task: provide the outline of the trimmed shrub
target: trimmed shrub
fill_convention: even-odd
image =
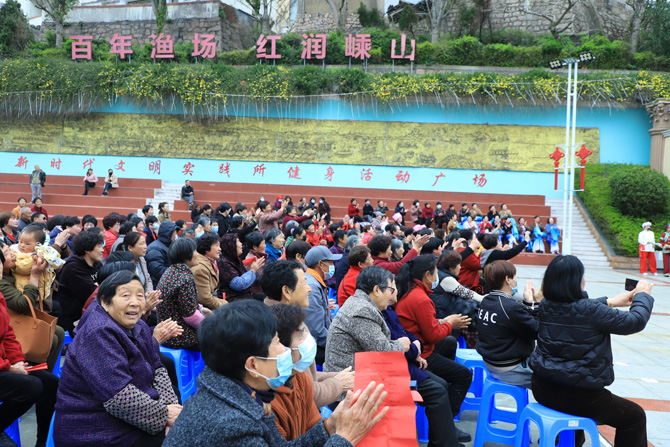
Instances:
[[[439,63],[447,65],[479,65],[482,60],[482,52],[484,47],[480,41],[474,37],[470,36],[465,36],[450,42],[447,46],[446,51],[440,54]]]
[[[661,173],[652,170],[646,166],[632,166],[627,169],[621,169],[611,175],[609,181],[612,197],[612,204],[623,214],[633,216],[646,216],[666,213],[670,207],[670,181]]]

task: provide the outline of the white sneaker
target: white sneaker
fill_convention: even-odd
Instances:
[[[659,276],[659,274],[657,273],[653,273],[654,276]]]
[[[648,276],[648,273],[644,272],[646,273],[641,274],[644,276]]]

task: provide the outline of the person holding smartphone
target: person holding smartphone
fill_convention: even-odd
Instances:
[[[611,334],[626,335],[637,333],[644,329],[651,315],[654,300],[651,295],[652,284],[644,280],[639,282],[633,291],[622,293],[610,298],[589,299],[585,291],[584,266],[577,257],[559,255],[552,260],[545,273],[541,289],[544,298],[539,305],[539,329],[536,349],[530,354],[530,366],[533,371],[532,386],[533,395],[540,404],[561,412],[594,419],[597,423],[613,426],[616,430],[614,447],[647,447],[646,413],[638,404],[615,395],[605,388],[613,383],[614,376]],[[583,432],[577,431],[575,446],[582,446],[584,439]],[[628,312],[619,311],[618,307],[630,307]]]

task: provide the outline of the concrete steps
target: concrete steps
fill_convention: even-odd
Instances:
[[[582,261],[586,268],[609,268],[610,264],[608,259],[598,242],[599,236],[590,231],[583,216],[575,204],[573,204],[573,213],[572,254],[577,257]],[[557,222],[563,232],[565,223],[560,222],[563,211],[563,203],[562,199],[546,199],[546,205],[551,207],[551,214],[558,217]]]

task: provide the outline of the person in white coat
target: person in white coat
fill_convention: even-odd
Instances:
[[[638,237],[640,261],[640,272],[642,275],[647,276],[647,262],[649,266],[649,269],[654,276],[658,276],[655,255],[654,251],[657,244],[655,240],[654,234],[651,230],[651,222],[646,222],[642,224],[643,230],[639,233]]]

